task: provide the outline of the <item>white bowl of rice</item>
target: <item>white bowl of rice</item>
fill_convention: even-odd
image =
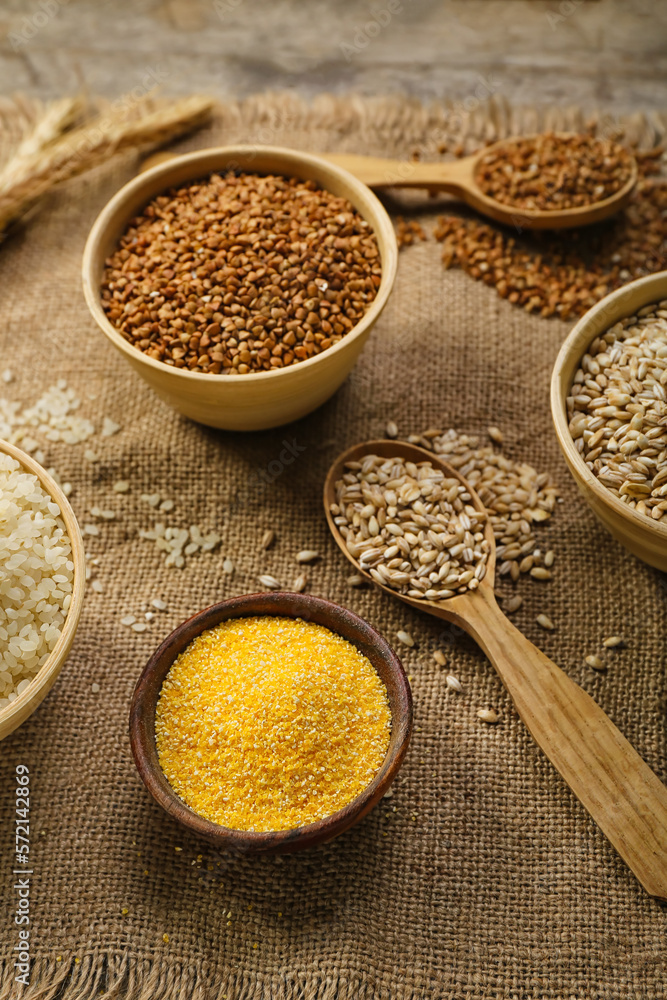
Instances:
[[[72,509],[58,485],[35,460],[8,442],[0,441],[0,740],[20,726],[39,705],[54,683],[68,655],[79,621],[85,584],[85,559],[81,533]]]

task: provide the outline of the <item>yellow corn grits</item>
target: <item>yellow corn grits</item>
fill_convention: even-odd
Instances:
[[[229,828],[247,831],[275,831],[295,828],[324,818],[349,803],[368,785],[383,763],[390,740],[391,716],[386,690],[372,664],[356,647],[323,626],[297,619],[266,616],[232,619],[199,635],[174,662],[163,684],[156,711],[156,741],[161,768],[173,789],[198,815]]]

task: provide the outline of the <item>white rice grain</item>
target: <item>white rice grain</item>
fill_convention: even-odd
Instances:
[[[60,636],[72,597],[74,568],[70,541],[58,506],[43,489],[38,479],[10,456],[0,453],[0,604],[0,710],[16,699],[28,686],[45,662]]]

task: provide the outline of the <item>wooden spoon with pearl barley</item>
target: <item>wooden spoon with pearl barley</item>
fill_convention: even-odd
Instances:
[[[361,575],[391,595],[420,610],[457,624],[472,636],[493,664],[529,732],[650,895],[667,901],[667,789],[595,701],[519,631],[500,610],[494,595],[495,541],[491,522],[487,521],[484,535],[490,545],[486,574],[477,589],[437,602],[424,599],[413,599],[375,582],[348,550],[330,508],[336,501],[335,486],[347,464],[372,454],[387,458],[397,457],[415,463],[427,462],[465,484],[475,509],[485,510],[478,496],[458,472],[429,451],[396,441],[372,441],[355,446],[338,457],[328,472],[324,489],[324,504],[329,527],[339,547]]]

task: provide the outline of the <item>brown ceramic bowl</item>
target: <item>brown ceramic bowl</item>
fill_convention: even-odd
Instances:
[[[412,701],[410,687],[401,663],[384,638],[362,619],[352,612],[326,600],[303,594],[274,592],[240,596],[216,604],[196,614],[171,633],[149,660],[135,688],[130,710],[130,740],[135,762],[142,780],[157,803],[173,818],[192,832],[207,839],[222,849],[240,854],[289,853],[330,841],[357,823],[379,802],[396,776],[406,752],[412,731]],[[202,817],[185,804],[169,784],[159,764],[155,739],[155,713],[162,684],[173,662],[196,636],[226,620],[256,615],[280,616],[304,619],[323,625],[353,644],[370,660],[387,690],[392,717],[392,729],[387,755],[379,771],[364,791],[342,809],[314,823],[293,829],[271,832],[247,832],[223,827]]]

